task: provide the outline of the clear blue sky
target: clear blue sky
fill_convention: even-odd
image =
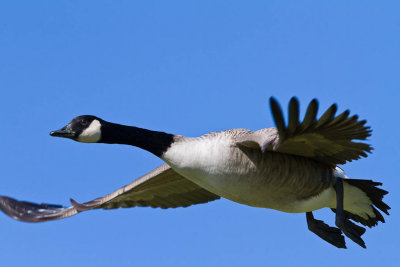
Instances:
[[[76,115],[93,114],[110,121],[190,136],[198,136],[208,132],[233,128],[258,129],[273,126],[267,99],[274,95],[285,108],[291,96],[299,96],[304,113],[306,103],[316,96],[324,109],[336,101],[341,112],[347,108],[367,120],[374,130],[369,142],[376,148],[369,157],[344,166],[350,177],[379,180],[390,193],[385,199],[393,208],[386,224],[368,230],[364,237],[368,248],[364,250],[347,239],[348,250],[337,249],[308,231],[304,214],[287,214],[271,210],[246,207],[226,200],[185,208],[167,210],[140,208],[87,212],[64,220],[39,224],[20,223],[0,214],[0,266],[295,266],[399,266],[400,184],[399,170],[400,22],[399,1],[250,1],[68,1],[1,1],[0,6],[0,195],[7,195],[26,200],[68,205],[70,196],[82,202],[106,194],[157,167],[162,162],[149,153],[133,147],[97,144],[87,145],[48,136],[49,131],[61,127]],[[315,216],[333,224],[334,217],[330,210],[316,211]]]

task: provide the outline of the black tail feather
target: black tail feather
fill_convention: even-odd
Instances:
[[[386,214],[389,215],[389,214],[388,210],[391,208],[387,204],[383,202],[383,198],[387,193],[388,195],[388,191],[382,189],[377,187],[382,185],[382,183],[371,181],[373,180],[353,179],[346,179],[345,181],[349,184],[359,188],[360,189],[364,192],[365,192],[372,202],[374,206],[375,206],[380,210]]]
[[[375,215],[374,219],[368,216],[368,219],[365,219],[357,215],[351,213],[345,210],[345,214],[348,218],[360,223],[371,228],[372,227],[378,224],[379,221],[384,223],[385,221],[384,217],[379,211],[379,210],[383,212],[389,216],[388,210],[391,208],[387,204],[383,202],[383,197],[388,193],[387,191],[377,187],[382,185],[382,183],[371,181],[373,180],[353,179],[344,179],[345,182],[362,190],[368,197],[372,203],[372,208]],[[337,210],[331,209],[335,212]]]

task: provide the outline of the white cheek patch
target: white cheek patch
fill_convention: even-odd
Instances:
[[[101,123],[97,120],[93,120],[89,126],[78,136],[77,141],[85,143],[94,143],[99,141],[101,136]]]

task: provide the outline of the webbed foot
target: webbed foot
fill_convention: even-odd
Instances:
[[[342,219],[337,216],[336,219],[336,224],[343,232],[346,236],[359,245],[364,248],[366,248],[366,247],[365,243],[361,237],[364,233],[365,233],[366,229],[355,224],[348,219],[344,218]]]
[[[306,212],[307,223],[308,225],[308,229],[324,240],[338,248],[346,248],[345,240],[341,230],[335,227],[331,227],[320,220],[316,220],[313,216],[312,212]]]
[[[338,228],[341,229],[346,236],[359,245],[364,248],[366,248],[365,242],[362,240],[361,236],[365,233],[366,229],[351,222],[345,215],[343,205],[344,192],[343,187],[343,183],[342,178],[337,178],[335,186],[336,191],[337,199],[336,218],[335,223]]]

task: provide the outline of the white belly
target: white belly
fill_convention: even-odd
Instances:
[[[315,197],[305,200],[299,200],[294,194],[286,194],[284,189],[277,188],[266,183],[266,179],[261,179],[259,173],[259,167],[251,160],[243,160],[243,153],[238,154],[238,149],[233,146],[229,138],[222,138],[205,139],[173,144],[169,150],[163,155],[163,159],[178,173],[207,190],[230,200],[243,204],[256,207],[270,208],[286,212],[302,212],[314,210],[333,205],[331,201],[335,199],[335,193],[332,188],[328,188]]]

